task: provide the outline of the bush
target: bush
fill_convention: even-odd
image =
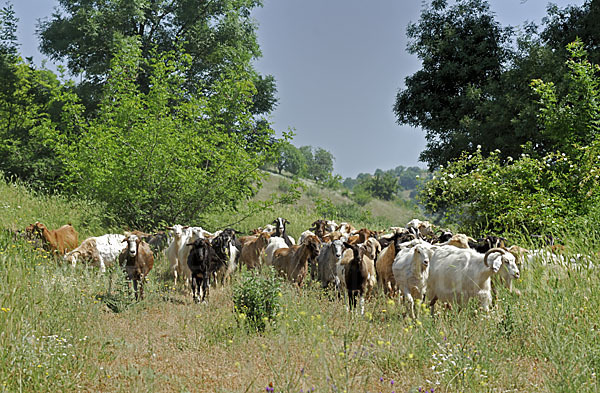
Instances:
[[[271,268],[267,270],[263,270],[263,276],[254,271],[246,271],[242,272],[241,279],[233,288],[233,300],[236,313],[238,317],[247,328],[261,332],[265,330],[268,321],[275,322],[278,313],[280,309],[281,285],[281,279],[275,275],[275,271]]]

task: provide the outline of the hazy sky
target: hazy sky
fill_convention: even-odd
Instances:
[[[420,68],[420,60],[406,52],[406,28],[409,22],[417,22],[423,2],[414,0],[264,0],[264,7],[255,11],[254,16],[259,24],[258,34],[263,56],[255,65],[262,74],[272,74],[276,78],[279,103],[271,118],[275,129],[280,132],[294,127],[296,135],[293,142],[296,146],[309,145],[322,147],[335,155],[334,172],[346,177],[354,177],[361,172],[373,172],[378,168],[385,170],[399,166],[426,166],[417,159],[425,144],[424,132],[410,127],[397,125],[392,109],[398,89],[403,87],[404,79]],[[34,62],[39,65],[43,58],[37,50],[38,40],[35,31],[38,19],[50,16],[57,2],[53,0],[12,0],[14,7],[20,21],[18,33],[23,56],[34,56]],[[491,7],[501,25],[519,26],[526,21],[533,21],[539,24],[545,15],[548,1],[534,0],[490,0]],[[569,4],[582,5],[584,0],[559,0],[551,2],[562,8]]]

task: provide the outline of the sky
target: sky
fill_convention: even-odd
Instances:
[[[308,145],[325,148],[335,156],[334,172],[344,177],[355,177],[360,173],[372,173],[377,169],[392,169],[400,165],[427,167],[417,159],[426,146],[425,132],[419,129],[397,124],[392,110],[397,92],[404,86],[404,79],[420,69],[420,60],[406,51],[407,44],[406,29],[409,23],[418,21],[423,2],[415,0],[264,0],[264,6],[252,13],[258,24],[258,37],[263,56],[254,63],[260,74],[271,74],[276,78],[278,105],[269,118],[278,134],[291,128],[295,134],[292,143],[298,147]],[[39,53],[36,26],[39,19],[50,17],[56,4],[57,0],[11,0],[19,20],[18,34],[22,56],[33,56],[35,64],[40,65],[44,57]],[[520,26],[529,20],[540,25],[549,2],[544,0],[490,0],[491,9],[502,26]],[[551,2],[562,8],[568,5],[582,6],[584,0],[555,0]],[[50,61],[48,67],[54,69]]]

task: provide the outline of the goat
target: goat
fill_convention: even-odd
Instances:
[[[346,222],[342,222],[336,229],[336,231],[342,233],[340,234],[348,236],[355,231],[355,228],[350,224]]]
[[[159,231],[153,234],[144,234],[139,237],[143,240],[149,245],[153,252],[155,258],[164,250],[169,246],[169,239],[167,234],[163,231]]]
[[[371,280],[371,273],[369,263],[369,259],[364,257],[364,250],[357,246],[347,242],[344,242],[344,246],[352,251],[352,257],[345,267],[344,272],[344,280],[349,302],[349,309],[356,308],[358,295],[360,299],[360,304],[361,314],[364,314],[364,300],[369,292],[369,283]]]
[[[397,290],[397,286],[393,274],[392,267],[397,251],[394,241],[392,242],[386,247],[385,247],[379,255],[376,261],[376,267],[377,279],[380,287],[383,288],[384,293],[389,297],[394,297]]]
[[[329,230],[330,226],[328,225],[328,221],[326,220],[320,219],[322,220],[317,220],[312,223],[312,228],[311,226],[310,231],[314,231],[314,234],[322,241],[323,241],[323,237],[328,233],[333,231]]]
[[[261,266],[264,260],[264,254],[266,247],[269,243],[270,235],[263,231],[260,235],[248,238],[242,245],[240,256],[240,263],[244,264],[250,269],[256,268]]]
[[[321,243],[317,236],[308,236],[301,245],[294,245],[289,248],[282,248],[275,251],[273,257],[273,268],[289,280],[296,283],[300,288],[308,272],[308,263],[309,259],[314,259],[318,257],[320,250]]]
[[[366,228],[361,228],[357,233],[352,235],[348,238],[347,242],[353,244],[360,244],[364,243],[371,237],[376,237],[376,233]]]
[[[237,267],[237,263],[240,253],[235,236],[236,231],[230,227],[218,233],[217,236],[211,241],[211,245],[215,252],[220,262],[222,263],[215,273],[215,283],[219,283],[222,285],[229,280],[231,276]]]
[[[136,300],[143,299],[143,287],[147,276],[153,267],[154,261],[153,253],[149,245],[134,234],[130,234],[121,241],[128,245],[119,255],[119,262],[126,272],[128,279],[132,281]],[[138,289],[138,282],[139,284],[139,292]]]
[[[123,242],[125,236],[121,234],[107,234],[97,237],[91,237],[84,240],[78,247],[64,255],[63,259],[75,267],[79,260],[89,262],[99,267],[101,272],[105,272],[107,266],[111,265],[118,259],[121,252],[126,246]]]
[[[169,245],[166,252],[174,278],[174,285],[177,285],[177,279],[183,272],[182,264],[185,263],[179,259],[180,250],[184,248],[192,233],[188,231],[189,227],[177,224],[166,228],[172,232],[173,239]]]
[[[406,228],[415,235],[419,238],[424,239],[430,239],[435,237],[435,234],[429,221],[422,221],[418,219],[413,219],[407,223]]]
[[[295,245],[295,241],[293,237],[289,236],[286,232],[286,224],[289,224],[289,220],[279,217],[272,222],[275,226],[275,231],[276,232],[271,235],[283,238],[288,247]]]
[[[450,237],[450,238],[443,242],[438,244],[440,246],[446,245],[450,245],[454,246],[458,248],[464,248],[462,249],[470,248],[469,244],[472,244],[476,242],[474,239],[464,234],[455,234]],[[484,252],[487,251],[486,249]]]
[[[429,263],[432,257],[434,251],[431,245],[424,242],[411,248],[401,250],[395,257],[392,269],[395,282],[398,288],[402,293],[405,302],[408,302],[410,315],[414,320],[415,314],[414,299],[423,300],[426,290],[426,285],[429,272]]]
[[[335,288],[339,294],[340,284],[340,280],[337,275],[336,266],[341,260],[343,253],[343,242],[340,240],[334,240],[333,242],[324,244],[320,252],[317,260],[318,274],[318,279],[321,283],[322,288],[326,288],[333,283]]]
[[[429,275],[427,282],[427,293],[430,300],[431,314],[434,315],[434,306],[437,300],[448,302],[456,302],[464,305],[471,297],[478,297],[482,308],[487,312],[491,301],[491,276],[499,271],[504,264],[513,277],[518,278],[520,274],[513,255],[500,248],[492,248],[483,255],[472,249],[462,249],[451,246],[441,246],[435,252],[430,262]]]
[[[305,230],[307,231],[302,232],[298,240],[297,244],[301,244],[305,238],[312,235],[313,236],[317,236],[322,242],[323,240],[322,236],[318,236],[318,235],[310,230]]]
[[[493,235],[489,235],[484,238],[479,238],[476,242],[471,239],[468,242],[470,248],[474,249],[480,253],[485,253],[489,250],[493,248],[502,248],[506,247],[506,239]]]
[[[195,302],[204,302],[209,294],[210,283],[210,279],[220,268],[225,267],[227,262],[218,257],[209,240],[205,238],[198,238],[192,243],[186,244],[191,247],[187,260],[187,264],[191,274],[191,280],[192,296]]]
[[[78,241],[78,234],[71,224],[66,224],[55,230],[49,230],[43,223],[37,222],[31,225],[26,228],[26,232],[34,233],[38,233],[45,243],[45,247],[48,251],[62,255],[77,248],[79,244]]]
[[[273,256],[275,251],[282,248],[289,248],[289,247],[283,238],[274,236],[269,239],[269,242],[265,250],[265,257],[264,259],[265,265],[269,266],[272,265]],[[303,242],[299,241],[299,245]]]
[[[498,281],[502,281],[506,287],[510,292],[520,296],[521,292],[517,289],[512,287],[512,283],[515,278],[508,270],[504,264],[503,267],[499,270],[498,274],[492,276],[492,291],[495,296],[496,291],[495,287]],[[530,251],[519,246],[514,245],[507,249],[508,253],[509,252],[515,257],[515,261],[520,270],[524,259],[529,252]]]

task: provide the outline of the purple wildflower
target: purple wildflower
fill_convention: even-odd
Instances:
[[[394,384],[394,382],[393,378],[390,382],[390,383],[393,387]]]
[[[380,382],[383,382],[384,380],[384,378],[382,377],[380,377]]]

